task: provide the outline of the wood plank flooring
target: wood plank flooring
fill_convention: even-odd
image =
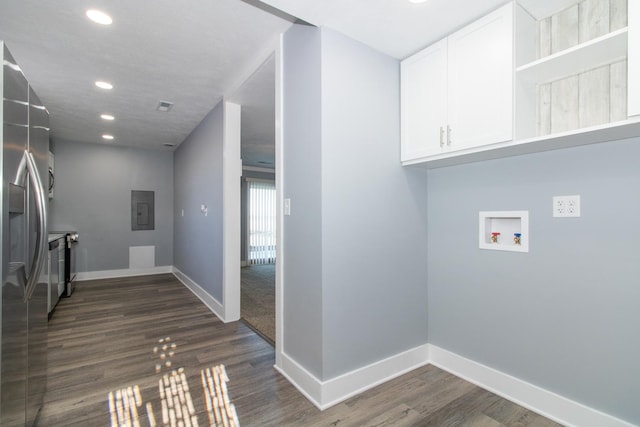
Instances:
[[[275,349],[241,322],[223,324],[188,290],[170,274],[130,278],[80,282],[71,298],[61,300],[49,324],[49,350],[48,389],[38,426],[110,426],[116,414],[110,410],[109,393],[138,386],[140,398],[137,423],[141,426],[149,426],[149,407],[158,426],[164,425],[159,380],[182,368],[189,388],[194,410],[189,422],[204,426],[211,426],[200,371],[223,364],[228,375],[228,397],[235,406],[241,426],[553,426],[557,424],[435,367],[426,366],[368,391],[322,412],[318,410],[287,381],[273,369]]]

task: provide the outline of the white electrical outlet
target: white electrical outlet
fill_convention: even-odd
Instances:
[[[553,196],[553,217],[581,217],[580,200],[580,195],[572,195],[568,196]]]

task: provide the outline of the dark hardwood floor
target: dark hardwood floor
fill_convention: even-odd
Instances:
[[[210,418],[222,417],[227,410],[208,409],[228,398],[228,418],[233,421],[233,404],[241,426],[552,426],[557,424],[432,366],[423,367],[352,398],[321,413],[273,368],[275,349],[241,322],[223,324],[188,290],[170,274],[120,279],[80,282],[71,298],[61,300],[49,323],[49,350],[48,389],[38,426],[89,426],[130,425],[171,425],[171,416],[176,424],[210,426]],[[224,371],[212,371],[223,364],[229,380],[225,383]]]

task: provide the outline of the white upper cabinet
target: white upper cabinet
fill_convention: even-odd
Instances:
[[[451,149],[458,150],[512,140],[513,136],[513,4],[508,4],[448,37],[448,120],[449,132],[448,139]]]
[[[403,162],[418,160],[427,157],[478,146],[511,140],[513,131],[513,5],[509,4],[501,8],[435,44],[404,60],[401,65],[401,113],[402,129],[401,158]]]
[[[433,46],[403,61],[401,82],[402,86],[402,161],[404,165],[422,164],[430,168],[610,141],[640,136],[640,0],[514,0],[505,6],[460,30]]]
[[[447,46],[446,38],[401,63],[401,100],[402,133],[401,156],[402,161],[429,156],[440,153],[443,149],[445,144],[445,128],[447,119]]]

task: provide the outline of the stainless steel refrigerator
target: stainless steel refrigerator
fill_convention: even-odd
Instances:
[[[0,269],[2,280],[0,328],[0,426],[33,426],[41,407],[46,386],[47,296],[47,278],[41,274],[46,257],[47,243],[47,199],[41,178],[48,174],[49,120],[48,113],[31,88],[21,70],[5,46],[4,42],[0,41],[0,55],[2,59],[2,68],[0,72],[0,115],[2,119],[0,138],[2,149],[0,153],[2,213],[0,219],[2,243],[2,261]]]

